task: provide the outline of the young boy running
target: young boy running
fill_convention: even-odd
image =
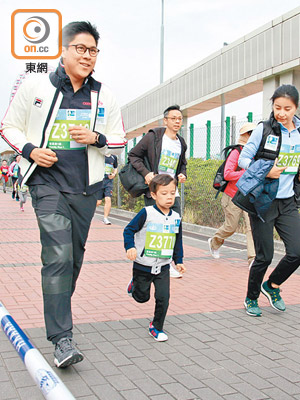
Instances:
[[[127,293],[140,303],[149,301],[151,283],[153,282],[155,289],[155,308],[153,321],[149,324],[149,334],[157,341],[165,341],[169,338],[163,330],[163,326],[169,304],[170,290],[170,277],[169,272],[171,260],[173,260],[179,272],[184,273],[186,269],[182,263],[183,258],[182,237],[182,228],[181,219],[178,213],[171,209],[175,201],[176,187],[176,181],[172,176],[165,174],[155,175],[150,184],[150,193],[156,204],[152,206],[148,206],[142,209],[124,229],[124,246],[126,250],[128,259],[133,260],[133,277],[127,288]]]

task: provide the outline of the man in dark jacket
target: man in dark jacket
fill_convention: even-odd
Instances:
[[[174,105],[167,108],[163,114],[165,127],[159,127],[150,130],[128,154],[128,158],[135,169],[145,178],[145,182],[149,185],[155,175],[165,173],[177,178],[179,183],[183,183],[187,180],[186,167],[187,162],[185,156],[187,146],[184,140],[178,133],[182,125],[183,119],[182,113],[178,105]],[[178,189],[176,187],[176,193],[175,202],[172,208],[181,215],[180,200]],[[145,206],[154,205],[155,203],[148,190],[144,197]],[[151,168],[150,172],[146,167],[144,161],[145,157],[148,159]],[[176,270],[171,271],[171,276],[182,277]]]
[[[186,170],[186,161],[185,154],[187,146],[184,140],[178,133],[182,125],[183,117],[178,104],[167,108],[164,112],[164,123],[165,127],[159,127],[150,130],[129,153],[128,157],[131,163],[137,171],[145,177],[145,182],[149,185],[154,176],[161,173],[166,173],[177,178],[178,182],[184,183],[187,177]],[[181,215],[180,204],[180,197],[177,189],[175,202],[172,208]],[[156,204],[150,195],[150,191],[144,196],[145,206]],[[145,156],[148,160],[152,171],[149,171],[146,167],[144,161]]]

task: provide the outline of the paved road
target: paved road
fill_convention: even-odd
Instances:
[[[221,260],[213,260],[208,252],[206,240],[184,238],[186,274],[183,278],[171,281],[171,299],[165,329],[169,336],[169,342],[157,343],[148,335],[147,328],[153,312],[153,298],[148,304],[138,304],[126,295],[126,287],[131,275],[131,264],[125,257],[122,240],[122,221],[116,221],[110,226],[103,226],[101,216],[95,215],[86,248],[84,265],[73,300],[74,330],[75,338],[85,355],[83,362],[65,370],[55,370],[77,399],[85,400],[100,399],[160,400],[217,399],[237,400],[250,399],[300,399],[299,295],[300,278],[298,272],[283,285],[283,297],[288,305],[286,313],[277,313],[269,307],[265,298],[259,299],[264,315],[260,318],[252,318],[246,315],[243,307],[248,271],[244,246],[223,247]],[[17,202],[13,201],[8,194],[0,193],[1,223],[0,300],[27,334],[49,363],[53,366],[53,347],[45,340],[40,281],[40,249],[38,229],[30,203],[26,204],[24,214],[19,211]],[[0,331],[0,400],[17,399],[43,399],[42,395],[36,387],[15,351],[4,334]]]

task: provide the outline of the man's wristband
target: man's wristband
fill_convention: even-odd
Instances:
[[[95,133],[96,137],[95,135],[95,141],[93,145],[99,148],[101,148],[105,146],[106,146],[106,139],[105,135],[101,134],[100,132],[94,131],[92,132]]]

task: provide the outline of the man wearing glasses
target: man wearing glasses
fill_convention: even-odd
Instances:
[[[92,75],[99,51],[97,47],[99,36],[97,29],[88,22],[72,22],[63,28],[62,34],[63,40],[62,58],[56,71],[48,75],[29,78],[23,82],[11,103],[3,122],[3,138],[22,158],[20,165],[23,177],[23,183],[29,186],[33,205],[39,225],[42,248],[42,283],[44,306],[44,314],[47,337],[55,346],[54,359],[55,365],[62,368],[81,361],[83,356],[72,339],[72,328],[71,297],[74,292],[82,264],[86,241],[91,221],[96,207],[97,193],[100,189],[105,167],[105,154],[120,154],[124,146],[124,132],[120,110],[112,94],[107,87],[94,79]]]
[[[187,146],[182,136],[178,134],[182,125],[183,119],[182,113],[178,105],[174,105],[167,108],[163,114],[164,127],[160,127],[149,130],[149,131],[128,154],[128,158],[136,170],[145,177],[145,182],[149,185],[151,181],[156,174],[161,174],[166,173],[177,178],[178,182],[184,183],[187,177],[186,170],[186,161],[185,154]],[[180,198],[177,188],[176,193],[175,202],[172,208],[181,215]],[[148,190],[144,197],[145,206],[154,205],[155,203]],[[170,276],[176,278],[183,276],[172,267],[170,270]],[[150,172],[146,167],[144,162],[145,156],[148,160],[150,165]]]

